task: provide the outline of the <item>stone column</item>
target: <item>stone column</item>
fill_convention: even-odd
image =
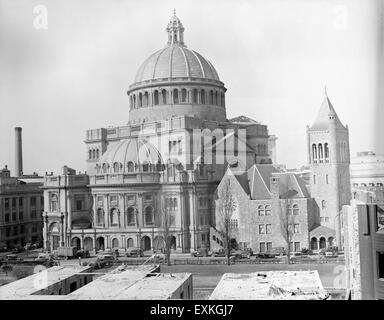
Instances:
[[[138,220],[137,222],[139,227],[143,226],[144,225],[143,216],[143,206],[142,195],[143,194],[139,193],[137,199],[137,212],[138,212],[137,216]]]
[[[190,249],[192,249],[196,250],[196,223],[195,219],[196,201],[196,195],[194,190],[193,190],[189,193],[190,209],[190,213],[189,211],[190,217],[189,222],[190,222],[189,226],[190,238]]]
[[[119,208],[120,212],[119,219],[119,228],[123,227],[125,226],[124,222],[125,206],[125,198],[124,194],[119,194]]]
[[[109,228],[109,194],[106,194],[105,197],[105,201],[104,206],[105,210],[104,223],[104,227]]]
[[[95,228],[97,225],[97,196],[95,195],[93,195],[93,223],[92,227]]]

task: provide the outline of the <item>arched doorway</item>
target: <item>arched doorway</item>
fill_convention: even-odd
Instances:
[[[92,251],[93,249],[93,239],[89,237],[88,237],[84,239],[84,250]]]
[[[96,241],[96,249],[99,250],[103,251],[105,247],[105,241],[103,237],[98,237]]]
[[[127,241],[127,247],[129,248],[134,247],[134,242],[133,238],[128,238]]]
[[[321,237],[320,240],[320,249],[325,249],[326,247],[326,241],[325,237]]]
[[[312,237],[311,240],[311,250],[318,250],[318,242],[316,237]]]
[[[81,248],[81,241],[78,237],[74,237],[71,242],[71,246],[74,247],[76,247],[77,250],[80,250]]]
[[[60,243],[60,231],[59,224],[55,222],[50,227],[50,233],[51,237],[50,238],[51,244],[51,248],[52,250],[56,250],[59,247]]]
[[[142,250],[147,251],[151,249],[151,241],[149,237],[148,236],[144,236],[143,238],[142,236],[141,242],[141,246]]]
[[[156,236],[154,239],[153,245],[155,250],[162,251],[164,247],[164,238],[161,236]]]
[[[119,240],[116,238],[115,237],[112,241],[112,248],[114,249],[118,249],[119,247]]]
[[[176,237],[174,236],[169,236],[170,245],[170,249],[175,250],[176,250]]]
[[[328,240],[328,246],[330,247],[334,246],[334,238],[333,237],[329,237]]]

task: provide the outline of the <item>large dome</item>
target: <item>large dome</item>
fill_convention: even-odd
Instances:
[[[178,17],[174,13],[167,26],[168,41],[164,48],[155,52],[142,63],[137,72],[133,83],[129,87],[127,93],[129,97],[129,123],[134,124],[163,120],[179,116],[184,116],[213,121],[226,121],[225,96],[226,89],[223,82],[221,82],[217,72],[211,62],[195,51],[187,48],[184,42],[184,28]]]
[[[154,53],[147,59],[144,62],[140,67],[135,78],[135,83],[145,81],[166,78],[175,78],[186,77],[217,80],[220,81],[218,74],[212,64],[206,59],[198,53],[178,44],[173,44],[175,45],[168,46]]]

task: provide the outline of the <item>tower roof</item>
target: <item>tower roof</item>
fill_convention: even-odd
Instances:
[[[337,127],[345,129],[340,120],[333,106],[326,93],[316,118],[314,122],[310,128],[310,130],[315,131],[324,131],[328,130],[330,125],[333,124]]]

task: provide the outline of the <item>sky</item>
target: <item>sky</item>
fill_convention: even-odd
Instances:
[[[343,124],[349,124],[351,155],[368,150],[384,154],[384,144],[379,140],[380,121],[384,116],[382,105],[383,94],[384,56],[381,30],[383,26],[383,0],[256,0],[251,1],[207,0],[184,1],[124,0],[0,0],[0,167],[6,165],[14,171],[14,126],[23,127],[23,156],[25,173],[60,172],[62,166],[66,165],[81,171],[85,170],[86,151],[84,142],[86,129],[123,125],[127,124],[129,107],[126,92],[142,62],[155,51],[165,46],[167,39],[165,28],[175,8],[185,28],[184,39],[187,46],[200,53],[212,63],[228,90],[226,94],[227,114],[229,118],[244,115],[267,125],[270,133],[277,136],[277,159],[289,168],[299,167],[307,163],[306,144],[306,126],[313,122],[324,97],[324,87]]]

